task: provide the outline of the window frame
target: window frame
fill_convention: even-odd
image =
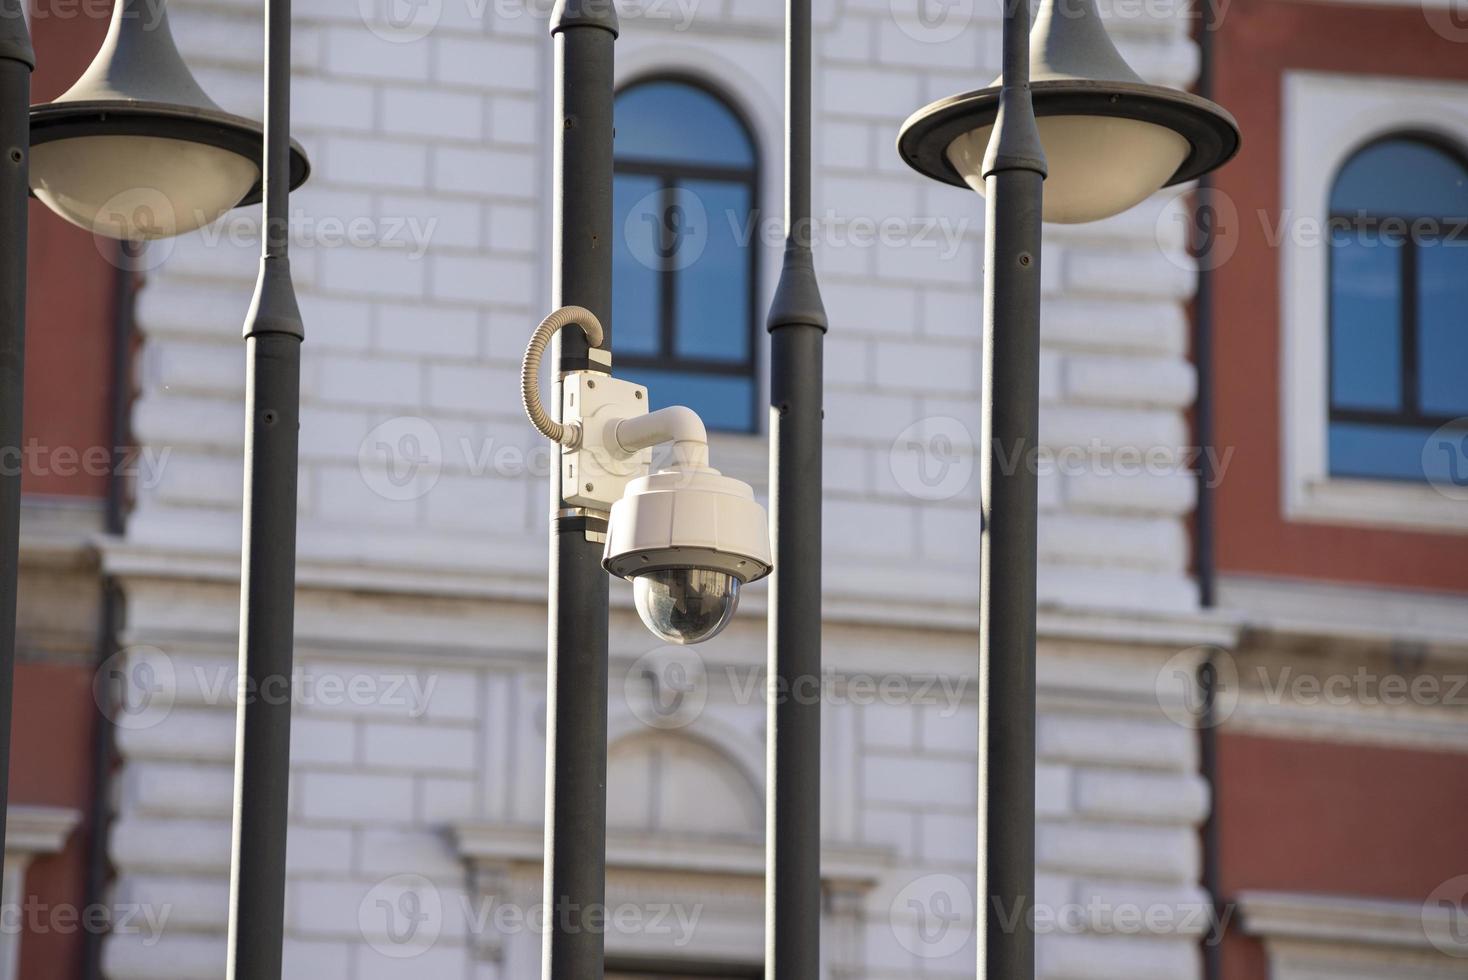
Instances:
[[[750,166],[722,167],[690,162],[681,163],[618,153],[614,142],[613,179],[621,175],[656,178],[665,201],[675,195],[679,186],[691,180],[709,180],[742,185],[748,194],[755,232],[746,248],[747,274],[747,315],[746,357],[740,361],[684,357],[676,352],[677,279],[682,270],[665,268],[659,271],[658,350],[655,354],[620,354],[615,351],[615,323],[613,333],[615,363],[623,367],[693,375],[746,378],[751,382],[746,428],[719,431],[734,435],[754,435],[760,433],[761,403],[759,326],[760,322],[760,256],[758,224],[762,211],[763,152],[754,127],[739,105],[717,86],[689,73],[664,71],[640,76],[616,89],[614,100],[647,85],[672,83],[698,90],[718,102],[735,120],[749,144],[753,161]]]
[[[1327,451],[1331,411],[1330,350],[1330,194],[1341,167],[1360,150],[1382,138],[1411,133],[1461,148],[1468,147],[1468,83],[1441,79],[1415,79],[1307,71],[1285,71],[1282,84],[1280,201],[1277,214],[1258,213],[1265,235],[1278,234],[1280,326],[1279,396],[1281,436],[1281,499],[1284,519],[1296,522],[1462,533],[1468,531],[1468,505],[1449,497],[1427,482],[1331,475]]]
[[[1352,230],[1374,227],[1380,229],[1385,221],[1447,220],[1455,216],[1441,215],[1411,217],[1381,212],[1341,212],[1328,210],[1326,339],[1327,427],[1338,422],[1392,428],[1437,429],[1457,421],[1463,416],[1430,414],[1422,412],[1419,370],[1421,321],[1418,300],[1418,240],[1410,229],[1401,237],[1398,268],[1399,302],[1399,379],[1402,407],[1395,411],[1337,407],[1335,378],[1336,322],[1335,275],[1338,251],[1332,237],[1337,228],[1348,225]],[[1454,142],[1428,130],[1404,129],[1377,135],[1356,147],[1332,172],[1329,191],[1332,196],[1343,169],[1360,154],[1388,143],[1419,143],[1447,155],[1468,175],[1468,153]],[[1386,475],[1335,477],[1417,484],[1426,480]]]

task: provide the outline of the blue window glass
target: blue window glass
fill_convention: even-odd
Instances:
[[[613,299],[613,346],[617,375],[649,385],[652,409],[681,403],[697,410],[711,429],[752,432],[757,426],[757,385],[755,380],[757,203],[758,170],[755,146],[746,126],[725,102],[698,84],[676,79],[658,79],[635,84],[617,95],[614,192]]]
[[[1457,425],[1468,433],[1468,329],[1468,167],[1457,154],[1425,137],[1403,136],[1376,141],[1356,153],[1339,171],[1330,197],[1330,427],[1328,445],[1330,472],[1338,476],[1417,481],[1444,476],[1427,443],[1440,428]]]

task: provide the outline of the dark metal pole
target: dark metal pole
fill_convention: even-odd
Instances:
[[[268,0],[265,21],[265,146],[263,175],[264,233],[260,274],[244,330],[248,366],[246,399],[244,529],[241,586],[240,671],[244,682],[237,717],[228,968],[228,980],[278,980],[281,974],[286,876],[294,608],[300,354],[304,331],[291,278],[288,253],[290,165],[290,0]]]
[[[769,676],[778,680],[767,711],[767,781],[766,976],[769,980],[806,980],[819,976],[822,898],[820,869],[821,729],[823,343],[827,325],[813,264],[811,244],[811,0],[789,0],[787,15],[787,147],[786,245],[782,272],[767,320],[770,339],[770,502],[772,514],[774,563],[768,616]]]
[[[1035,712],[1037,472],[1031,458],[1038,441],[1040,262],[1043,180],[1047,172],[1029,88],[1029,0],[1004,0],[1002,92],[999,113],[983,165],[986,188],[982,495],[984,518],[981,540],[979,884],[985,926],[978,932],[979,976],[990,980],[1033,980],[1034,966]]]
[[[1202,884],[1209,897],[1212,914],[1211,927],[1203,939],[1204,980],[1222,980],[1222,944],[1225,928],[1225,906],[1221,891],[1221,848],[1218,800],[1218,748],[1217,731],[1218,655],[1215,651],[1198,668],[1198,682],[1203,695],[1203,707],[1199,717],[1199,768],[1208,786],[1211,803],[1208,816],[1201,830],[1203,847],[1202,862]]]
[[[544,901],[551,922],[543,938],[542,975],[545,980],[599,980],[604,974],[604,925],[609,577],[601,565],[607,516],[565,506],[558,465],[551,474],[550,592],[549,596],[547,758],[544,878]],[[605,329],[604,349],[611,350],[611,298],[614,45],[619,29],[613,0],[558,0],[550,24],[555,49],[554,308],[578,304],[596,315]],[[584,335],[576,329],[558,332],[553,360],[557,367],[554,402],[559,415],[562,376],[571,371],[608,371],[606,362],[590,360]]]
[[[1218,246],[1213,237],[1219,232],[1216,207],[1213,202],[1213,176],[1210,172],[1199,178],[1195,199],[1192,246],[1199,260],[1194,308],[1193,355],[1199,379],[1194,414],[1194,427],[1200,451],[1197,479],[1197,503],[1195,509],[1195,559],[1200,605],[1208,609],[1216,605],[1216,556],[1215,471],[1213,461],[1214,415],[1213,341],[1214,303],[1213,249]],[[1196,93],[1206,98],[1213,99],[1214,34],[1217,28],[1215,3],[1202,2],[1198,39],[1200,59]]]
[[[25,326],[30,75],[35,63],[20,0],[0,0],[0,850],[5,842],[16,641],[20,511],[22,472],[24,341]]]

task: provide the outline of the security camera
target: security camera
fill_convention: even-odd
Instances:
[[[664,640],[680,644],[699,643],[717,634],[733,619],[742,586],[768,575],[772,569],[767,516],[748,485],[707,467],[677,466],[636,479],[611,509],[603,567],[610,573],[633,582],[635,607],[648,629]]]
[[[633,583],[635,605],[645,626],[660,639],[677,644],[699,643],[716,635],[733,619],[742,587],[773,571],[767,515],[749,485],[710,468],[707,433],[701,418],[689,408],[678,406],[648,412],[647,388],[597,371],[572,372],[562,380],[561,422],[552,421],[539,400],[539,361],[555,330],[575,322],[586,332],[594,359],[600,355],[601,326],[590,312],[569,306],[550,315],[535,332],[522,367],[522,395],[528,416],[539,431],[562,446],[561,473],[564,506],[607,516],[603,568]],[[669,464],[653,472],[650,449],[664,445],[671,447]]]

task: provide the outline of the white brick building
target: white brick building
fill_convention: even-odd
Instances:
[[[306,0],[296,12],[296,130],[316,169],[297,195],[295,271],[306,321],[287,972],[290,977],[525,979],[539,974],[540,837],[544,786],[546,450],[520,414],[516,376],[521,349],[550,296],[551,51],[545,10],[509,1],[429,0],[407,11],[421,38],[394,32],[365,0]],[[983,206],[973,195],[917,178],[892,149],[898,124],[921,103],[987,82],[998,70],[998,4],[948,3],[937,20],[922,0],[830,0],[816,12],[816,255],[828,312],[824,765],[827,976],[834,978],[972,977],[976,764],[977,430]],[[1194,482],[1184,465],[1194,384],[1185,307],[1194,283],[1181,235],[1159,199],[1111,221],[1047,232],[1041,438],[1054,461],[1041,475],[1039,900],[1060,922],[1040,925],[1039,969],[1044,978],[1170,980],[1200,976],[1199,825],[1209,806],[1191,731],[1169,720],[1156,695],[1159,670],[1181,650],[1231,640],[1231,629],[1202,614],[1188,569]],[[139,392],[131,423],[140,446],[167,455],[159,481],[140,482],[125,536],[106,546],[104,567],[122,583],[134,700],[120,720],[121,769],[110,845],[118,900],[172,909],[162,937],[116,932],[105,941],[105,972],[118,980],[220,977],[225,947],[241,481],[242,318],[253,283],[257,249],[246,216],[166,245],[139,296]],[[613,585],[608,953],[629,977],[666,963],[752,977],[762,952],[763,588],[753,588],[727,634],[692,653],[658,649]],[[760,210],[780,212],[783,5],[775,0],[648,2],[623,6],[618,79],[692,74],[716,89],[751,123],[760,154]],[[259,5],[222,0],[175,0],[173,28],[202,85],[227,108],[259,117]],[[1186,16],[1165,3],[1111,18],[1118,46],[1149,80],[1186,87],[1197,64]],[[763,488],[768,456],[764,435],[716,435],[713,465]],[[654,683],[672,663],[707,680],[671,706]],[[764,307],[780,252],[757,239]],[[1161,910],[1172,916],[1138,930],[1124,913]]]

